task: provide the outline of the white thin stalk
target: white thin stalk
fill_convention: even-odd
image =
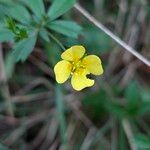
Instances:
[[[126,50],[136,57],[140,60],[146,65],[150,67],[150,61],[143,56],[130,46],[119,38],[119,37],[114,34],[100,22],[97,20],[84,9],[80,4],[77,3],[73,6],[84,16],[92,23],[97,27],[107,34],[109,36],[120,45]]]

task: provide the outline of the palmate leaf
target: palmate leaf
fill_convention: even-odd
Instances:
[[[48,12],[48,16],[49,16],[51,20],[53,20],[57,18],[62,15],[71,8],[72,8],[76,1],[77,0],[54,0],[54,2],[53,2],[51,7],[49,8]]]
[[[75,22],[62,20],[57,20],[59,21],[54,21],[47,24],[47,27],[55,31],[64,35],[69,36],[67,37],[77,38],[79,33],[81,32],[82,28],[77,24]]]
[[[0,42],[5,42],[12,41],[14,37],[13,33],[9,30],[7,29],[1,28],[0,26]]]
[[[44,5],[43,0],[23,0],[24,2],[31,10],[36,16],[40,18],[44,15],[45,15],[45,9]]]
[[[40,37],[45,41],[48,42],[50,42],[50,39],[48,35],[48,31],[44,28],[41,28],[39,32]]]
[[[0,0],[0,3],[5,4],[12,4],[13,3],[12,0]]]
[[[36,33],[35,35],[31,36],[28,38],[24,39],[19,42],[15,44],[14,49],[14,50],[13,54],[15,55],[15,59],[16,61],[20,61],[21,60],[22,62],[26,60],[30,54],[32,52],[36,42],[37,37]]]
[[[6,9],[5,14],[6,15],[13,18],[14,19],[15,19],[20,22],[26,24],[30,21],[31,17],[27,9],[22,5],[18,3],[15,3],[8,5],[8,9]]]

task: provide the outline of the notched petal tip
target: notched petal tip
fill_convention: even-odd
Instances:
[[[71,82],[72,86],[76,91],[80,91],[85,88],[88,87],[90,87],[94,85],[95,81],[90,79],[85,76],[87,75],[82,75],[74,74],[72,77]]]
[[[99,75],[103,74],[103,68],[101,62],[101,60],[98,56],[94,55],[89,55],[85,57],[84,58],[82,62],[89,71],[91,73],[95,75]]]

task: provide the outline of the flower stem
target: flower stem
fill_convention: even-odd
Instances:
[[[63,45],[54,35],[49,32],[49,36],[60,46],[62,50],[65,50],[66,49]]]
[[[1,52],[3,52],[2,49],[2,45],[0,42],[0,93],[1,91],[3,98],[4,96],[4,99],[6,102],[7,111],[8,115],[12,116],[12,117],[14,116],[14,112],[13,107],[11,100],[11,96],[9,90],[7,82],[7,79],[4,67],[3,53]]]

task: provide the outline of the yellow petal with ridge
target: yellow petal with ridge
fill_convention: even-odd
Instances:
[[[87,87],[89,87],[94,85],[94,80],[92,80],[86,77],[87,73],[88,74],[86,70],[82,73],[75,72],[72,77],[71,79],[71,83],[74,89],[78,91],[79,91]]]
[[[58,83],[64,83],[69,77],[71,73],[72,65],[71,63],[65,60],[61,60],[63,61],[59,61],[55,66],[54,69],[56,80]]]
[[[80,59],[84,56],[85,52],[85,48],[84,47],[79,45],[74,45],[76,46],[73,46],[62,53],[61,58],[65,60],[70,61],[76,62],[80,60],[78,59]]]
[[[89,55],[85,57],[84,57],[82,61],[82,63],[86,68],[89,72],[95,75],[99,75],[103,74],[103,69],[100,58],[98,56],[94,55]]]

